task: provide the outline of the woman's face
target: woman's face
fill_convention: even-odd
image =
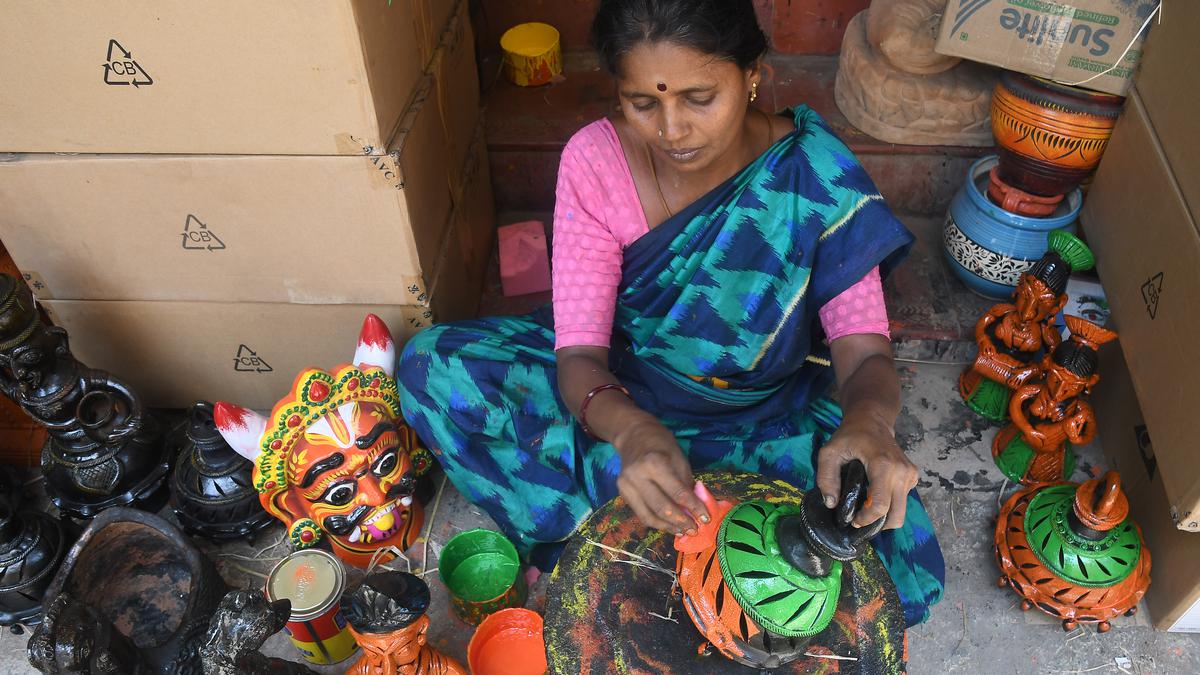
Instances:
[[[620,102],[625,117],[637,134],[681,172],[701,172],[730,152],[742,137],[742,125],[746,114],[751,87],[760,78],[757,66],[746,71],[729,61],[719,59],[695,49],[669,42],[643,42],[622,58],[618,87]]]

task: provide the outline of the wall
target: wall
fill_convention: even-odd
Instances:
[[[795,54],[838,54],[846,25],[853,16],[870,4],[870,0],[754,0],[759,17],[773,48],[779,52]],[[555,26],[560,31],[564,50],[584,50],[590,48],[588,33],[599,0],[472,0],[475,11],[475,22],[480,35],[482,52],[497,51],[500,35],[514,24],[530,21],[541,21]]]

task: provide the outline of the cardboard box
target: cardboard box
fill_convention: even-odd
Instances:
[[[423,56],[430,57],[442,38],[442,34],[454,16],[461,14],[469,21],[468,0],[419,0],[418,7],[421,13],[419,17],[419,24],[422,28],[421,33]],[[472,52],[474,47],[472,42]]]
[[[274,303],[105,301],[48,300],[41,303],[55,324],[68,330],[74,355],[88,366],[105,369],[132,386],[150,407],[183,408],[198,400],[228,400],[254,409],[267,410],[285,393],[300,370],[311,365],[327,368],[350,361],[363,316],[375,312],[386,322],[398,341],[404,340],[421,326],[429,325],[428,307],[396,305],[307,305]]]
[[[432,98],[433,78],[427,76],[386,156],[162,155],[20,155],[0,163],[0,236],[41,299],[174,300],[317,303],[410,303],[409,286],[429,289],[451,211],[452,185],[444,123]],[[387,265],[365,265],[370,259],[387,261]]]
[[[429,69],[434,81],[432,97],[436,100],[444,128],[452,173],[452,182],[458,186],[465,181],[456,171],[464,165],[467,153],[482,115],[479,77],[476,61],[474,38],[467,2],[460,2],[457,11],[451,16],[432,59]]]
[[[1046,0],[948,0],[935,49],[940,53],[982,62],[1068,84],[1073,84],[1113,94],[1124,94],[1129,87],[1140,55],[1140,46],[1145,36],[1142,27],[1160,0],[1071,0],[1065,3]]]
[[[384,319],[399,344],[432,323],[475,317],[490,256],[495,227],[486,151],[480,132],[471,153],[471,165],[462,172],[472,180],[465,192],[474,196],[454,211],[432,292],[419,294],[409,304],[309,304],[230,302],[46,300],[42,303],[53,322],[69,332],[73,353],[87,365],[109,370],[136,388],[149,406],[182,408],[199,399],[225,399],[256,409],[269,409],[286,391],[301,368],[315,365],[327,368],[350,360],[363,317],[372,311]],[[360,249],[370,258],[371,247]],[[386,260],[379,269],[387,272]]]
[[[1195,337],[1200,331],[1200,271],[1200,233],[1169,167],[1161,142],[1154,134],[1135,88],[1117,125],[1093,183],[1081,215],[1111,309],[1113,326],[1119,333],[1133,381],[1147,421],[1154,434],[1155,451],[1172,518],[1180,529],[1200,532],[1200,469],[1194,425],[1200,404],[1200,393],[1193,384],[1200,378],[1200,363],[1195,356]]]
[[[1200,107],[1200,89],[1197,85],[1195,69],[1200,63],[1200,40],[1196,39],[1195,30],[1200,24],[1200,2],[1172,2],[1167,5],[1161,23],[1157,23],[1146,42],[1143,59],[1135,80],[1136,89],[1144,104],[1151,122],[1192,213],[1200,213],[1200,136],[1197,132],[1196,115]]]
[[[0,41],[8,52],[0,64],[4,93],[0,100],[0,151],[33,152],[362,155],[364,148],[383,152],[429,60],[426,35],[440,35],[443,22],[431,28],[428,17],[449,15],[455,0],[330,0],[298,4],[279,0],[211,0],[204,2],[133,0],[117,3],[79,3],[62,0],[13,0],[0,4]]]
[[[1156,428],[1148,427],[1142,415],[1131,378],[1123,358],[1121,346],[1110,344],[1101,349],[1100,372],[1102,379],[1096,388],[1091,401],[1096,412],[1101,443],[1111,467],[1121,474],[1123,487],[1130,501],[1132,516],[1140,526],[1152,557],[1151,584],[1145,597],[1146,606],[1156,628],[1173,632],[1200,632],[1200,576],[1196,572],[1196,561],[1200,559],[1200,534],[1179,531],[1173,524],[1163,484],[1163,472],[1158,465],[1154,450]]]

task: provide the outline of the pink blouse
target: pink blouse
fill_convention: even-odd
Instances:
[[[610,120],[602,119],[579,130],[565,146],[559,169],[553,227],[552,283],[556,349],[572,346],[609,346],[616,306],[624,249],[650,230],[617,133]],[[820,319],[828,341],[851,334],[872,333],[890,336],[879,269],[875,267],[859,281],[818,310]]]

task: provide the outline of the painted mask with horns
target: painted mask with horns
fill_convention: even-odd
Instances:
[[[286,525],[294,548],[313,547],[326,538],[335,554],[348,564],[363,567],[382,549],[405,551],[420,534],[424,512],[415,498],[418,477],[429,469],[432,459],[402,418],[394,375],[396,356],[394,341],[384,322],[375,315],[366,316],[353,361],[329,371],[305,368],[297,377],[289,394],[277,403],[268,418],[227,402],[216,403],[213,417],[222,436],[240,454],[254,462],[253,481],[263,507]],[[383,563],[395,557],[390,552],[377,555]]]

